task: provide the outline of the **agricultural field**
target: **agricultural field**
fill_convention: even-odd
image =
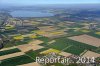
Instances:
[[[13,53],[6,55],[0,56],[0,59],[1,61],[7,59],[19,56],[26,54],[22,52],[15,52],[17,53]]]
[[[49,31],[44,31],[38,30],[40,31],[35,31],[36,34],[50,38],[54,37],[52,38],[56,37],[54,38],[62,36],[68,34],[64,32],[65,31],[59,30],[48,32]]]
[[[53,48],[58,50],[67,52],[77,55],[79,55],[86,50],[92,50],[90,51],[95,50],[98,48],[94,46],[93,46],[83,43],[71,40],[66,37],[63,37],[55,39],[57,41],[51,44],[43,43],[45,44],[39,44],[45,46],[46,47]]]
[[[94,32],[91,32],[86,34],[89,35],[100,39],[100,35],[98,35],[98,34]]]
[[[98,47],[100,46],[99,42],[100,44],[100,39],[90,36],[86,35],[78,35],[80,36],[69,37],[69,39],[73,40],[87,44]]]
[[[16,65],[23,65],[23,64],[32,63],[35,62],[35,58],[36,58],[37,54],[40,54],[41,51],[39,53],[39,50],[42,50],[43,49],[43,50],[46,50],[46,48],[44,48],[43,46],[37,45],[43,43],[43,41],[40,41],[40,40],[34,40],[29,43],[29,44],[19,45],[12,48],[5,48],[0,51],[0,58],[2,62],[2,64],[0,64],[0,66],[4,65],[3,66],[16,66]],[[36,45],[35,43],[37,43]],[[11,61],[12,63],[10,63]],[[10,63],[9,65],[8,63]],[[13,63],[14,60],[14,63]],[[18,61],[19,61],[19,62]],[[12,63],[13,63],[13,64]],[[8,64],[8,65],[7,64]]]
[[[14,27],[13,25],[6,25],[5,29],[7,30],[11,30],[15,28]]]
[[[88,51],[82,56],[84,57],[88,57],[92,58],[92,57],[96,58],[100,56],[100,54],[94,52]]]
[[[72,26],[71,25],[76,23],[67,23],[68,26],[66,26],[66,22],[63,27],[55,26],[57,27],[51,26],[43,26],[39,27],[38,26],[39,30],[34,30],[30,31],[30,33],[23,34],[19,34],[9,35],[11,38],[11,42],[7,42],[9,43],[4,46],[7,48],[15,46],[15,48],[7,50],[0,51],[0,55],[2,60],[2,64],[0,64],[2,66],[2,65],[7,66],[16,66],[16,65],[20,66],[29,65],[33,64],[40,65],[35,63],[36,59],[37,56],[41,57],[47,55],[49,55],[51,53],[55,53],[60,56],[65,57],[70,57],[74,55],[77,56],[81,56],[85,57],[90,56],[90,57],[95,55],[95,57],[98,57],[100,54],[99,39],[100,41],[99,37],[100,39],[99,35],[99,31],[93,31],[95,32],[91,31],[93,30],[81,28],[83,27],[83,25],[79,25],[80,23],[76,25]],[[52,65],[59,66],[65,66],[62,64],[56,63]],[[76,65],[77,66],[77,64],[71,64],[68,66],[72,66]],[[51,65],[49,64],[45,65],[43,66],[46,66]],[[9,62],[12,62],[15,61],[13,64]],[[84,42],[82,42],[83,40],[84,38]],[[89,55],[90,53],[91,55],[91,56]],[[74,36],[74,40],[73,38]],[[77,41],[76,39],[77,37]],[[78,41],[79,40],[81,41]],[[7,64],[9,65],[6,65]]]
[[[38,26],[39,30],[33,31],[32,32],[36,34],[50,38],[54,38],[62,36],[67,34],[68,33],[64,32],[66,30],[62,29],[59,29],[59,27],[49,26],[41,26],[43,27],[39,27]]]
[[[20,52],[20,50],[16,48],[8,50],[0,51],[0,56],[1,56],[14,53],[19,52]]]
[[[40,54],[45,54],[46,55],[50,53],[56,53],[56,54],[60,53],[60,51],[55,49],[48,49],[48,50],[40,52]]]
[[[11,39],[11,42],[9,42],[6,44],[5,44],[4,48],[14,47],[15,46],[27,44],[33,40],[34,39],[30,38],[27,37],[22,39],[20,37],[20,41],[18,37],[18,40]]]
[[[2,20],[4,21],[4,24],[1,24],[0,27],[0,66],[87,66],[89,65],[81,64],[82,63],[78,64],[72,62],[71,60],[72,64],[68,63],[69,64],[63,63],[49,63],[45,64],[41,63],[36,63],[36,57],[45,58],[45,57],[48,58],[53,57],[57,58],[57,56],[61,56],[63,59],[63,57],[70,58],[76,62],[77,59],[75,58],[80,57],[94,57],[98,60],[95,60],[97,64],[99,60],[99,64],[100,63],[100,22],[99,24],[100,20],[99,18],[100,16],[98,12],[99,12],[98,10],[97,13],[94,11],[96,10],[87,10],[84,14],[84,11],[80,10],[79,11],[77,10],[72,9],[68,11],[67,9],[56,8],[56,10],[53,6],[53,8],[47,8],[47,5],[45,8],[37,9],[36,11],[42,10],[40,11],[43,13],[52,13],[55,15],[48,17],[50,16],[40,17],[19,17],[7,16],[8,14],[9,13],[13,11],[13,9],[8,11],[7,9],[7,14],[5,14],[5,10],[4,8],[4,13],[7,17],[5,18],[0,20],[2,23]],[[0,18],[4,15],[1,15],[1,10],[0,13]],[[21,7],[20,9],[24,10],[24,6],[23,8]],[[27,11],[34,11],[29,8],[30,10]],[[91,14],[88,14],[89,12],[90,11]],[[96,15],[94,15],[94,13],[98,14]],[[92,66],[90,62],[90,64],[89,66]],[[89,15],[93,15],[92,17]],[[24,13],[23,11],[22,15]],[[34,9],[36,8],[31,8]],[[98,66],[100,65],[95,65]],[[60,7],[62,7],[61,5]],[[33,15],[32,13],[31,15]],[[81,15],[82,13],[82,17]],[[98,57],[99,59],[97,59]]]
[[[25,64],[30,63],[35,61],[29,57],[25,55],[23,55],[21,56],[15,57],[3,60],[2,59],[2,63],[0,65],[3,66],[13,66]]]
[[[58,29],[57,27],[53,26],[44,26],[42,27],[37,27],[41,30],[44,31],[50,31],[48,32],[53,31],[54,31]],[[49,29],[50,30],[48,30],[48,29]]]
[[[17,35],[19,36],[16,36],[12,39],[17,40],[23,40],[25,38],[21,35]]]
[[[71,53],[65,52],[60,52],[59,55],[66,57],[68,57],[72,55]]]

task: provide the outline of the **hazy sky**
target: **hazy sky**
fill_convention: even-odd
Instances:
[[[0,4],[3,5],[30,5],[43,4],[78,4],[91,3],[100,3],[100,0],[0,0]]]

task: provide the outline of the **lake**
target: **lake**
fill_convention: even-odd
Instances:
[[[12,16],[13,17],[46,17],[55,16],[53,15],[55,14],[46,12],[34,11],[27,11],[23,10],[19,10],[17,11],[13,11],[10,13]]]

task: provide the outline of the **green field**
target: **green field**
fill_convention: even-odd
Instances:
[[[3,60],[1,62],[0,66],[15,66],[25,64],[30,63],[35,61],[29,57],[25,55],[23,55],[21,56],[15,57]]]
[[[26,52],[26,54],[35,60],[36,56],[37,56],[36,51],[35,53],[32,49],[31,51]]]
[[[19,52],[20,52],[20,50],[16,48],[12,49],[3,51],[0,51],[0,56],[1,56],[14,53]]]
[[[56,42],[49,45],[47,46],[58,50],[62,50],[67,47],[70,46],[65,40],[56,39]]]
[[[9,41],[7,44],[6,43],[4,47],[7,48],[7,47],[11,47],[20,45],[27,44],[32,40],[34,39],[28,38],[27,37],[25,38],[21,41],[16,41],[12,39],[10,43]]]
[[[73,53],[71,54],[79,55],[86,50],[88,50],[93,51],[97,49],[98,48],[87,44],[86,44],[72,40],[71,40],[66,37],[63,37],[55,39],[56,41],[56,42],[49,45],[47,44],[42,44],[43,46],[56,49],[58,50],[62,50],[66,52]]]
[[[50,49],[47,47],[44,48],[40,49],[35,51],[35,52],[38,56],[40,52]]]
[[[45,43],[49,41],[50,39],[46,37],[39,37],[36,39],[44,41]]]
[[[100,38],[100,35],[98,35],[93,32],[89,33],[88,34],[88,35],[98,38]]]
[[[68,52],[76,55],[80,55],[83,51],[84,52],[85,49],[75,46],[71,46],[71,47],[63,51]]]

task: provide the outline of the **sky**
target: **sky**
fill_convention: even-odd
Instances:
[[[93,4],[97,3],[100,3],[100,0],[0,0],[0,5],[30,5],[43,4],[88,4],[95,3]]]

